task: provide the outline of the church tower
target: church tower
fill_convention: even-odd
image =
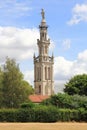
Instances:
[[[40,35],[40,39],[37,39],[38,50],[39,52],[38,56],[36,57],[34,53],[34,80],[35,94],[40,95],[52,95],[54,92],[54,86],[53,73],[53,69],[54,59],[53,55],[51,56],[49,56],[49,51],[50,39],[47,38],[47,31],[48,27],[45,20],[45,13],[43,9],[42,9],[41,13],[42,17],[41,24],[39,25]]]

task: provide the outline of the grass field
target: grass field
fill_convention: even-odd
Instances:
[[[0,123],[0,130],[87,130],[87,123]]]

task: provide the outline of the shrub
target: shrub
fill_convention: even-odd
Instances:
[[[36,105],[35,104],[31,102],[29,102],[21,104],[21,108],[32,108]]]

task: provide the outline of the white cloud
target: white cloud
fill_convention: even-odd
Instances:
[[[26,59],[33,58],[34,51],[35,52],[37,53],[38,48],[37,47],[37,40],[40,36],[39,37],[39,33],[38,29],[35,28],[31,29],[24,28],[24,29],[13,27],[0,27],[0,62],[4,61],[7,56],[11,58],[15,58],[17,60],[21,60]],[[50,49],[52,50],[53,48],[54,43],[52,41]]]
[[[0,5],[1,13],[0,12],[1,16],[2,14],[6,16],[10,16],[11,15],[15,17],[21,16],[24,15],[29,15],[29,11],[33,9],[30,7],[30,1],[27,0],[23,1],[9,0],[2,1],[4,0],[0,1]]]
[[[14,58],[18,60],[21,59],[19,60],[25,59],[32,58],[35,51],[36,53],[37,51],[37,38],[39,38],[39,33],[37,29],[23,29],[12,27],[0,27],[0,61],[2,62],[5,58],[7,56],[11,58]]]
[[[70,39],[67,39],[63,40],[63,47],[65,50],[70,49],[71,44],[71,40]]]
[[[72,66],[73,62],[67,60],[63,57],[57,57],[55,58],[54,67],[54,73],[55,77],[53,77],[57,80],[64,80],[68,78],[69,78],[70,74],[69,74],[71,70],[70,70]]]
[[[78,59],[86,62],[87,62],[87,50],[84,51],[80,53],[79,52]]]
[[[55,93],[58,93],[63,92],[64,86],[64,84],[67,82],[63,80],[58,81],[60,80],[55,80],[54,85],[55,86],[54,89]]]
[[[82,21],[87,22],[87,4],[76,4],[74,8],[72,10],[72,17],[70,21],[68,21],[68,24],[71,25],[80,23]]]

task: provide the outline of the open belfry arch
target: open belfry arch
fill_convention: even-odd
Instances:
[[[54,86],[53,71],[54,58],[52,54],[52,56],[49,56],[49,51],[50,39],[47,38],[47,32],[48,26],[46,24],[45,17],[45,13],[43,9],[42,9],[41,13],[42,17],[41,24],[39,25],[40,35],[40,39],[37,39],[38,50],[38,54],[39,53],[37,57],[36,57],[34,53],[34,80],[35,94],[40,95],[52,95],[54,92]]]

